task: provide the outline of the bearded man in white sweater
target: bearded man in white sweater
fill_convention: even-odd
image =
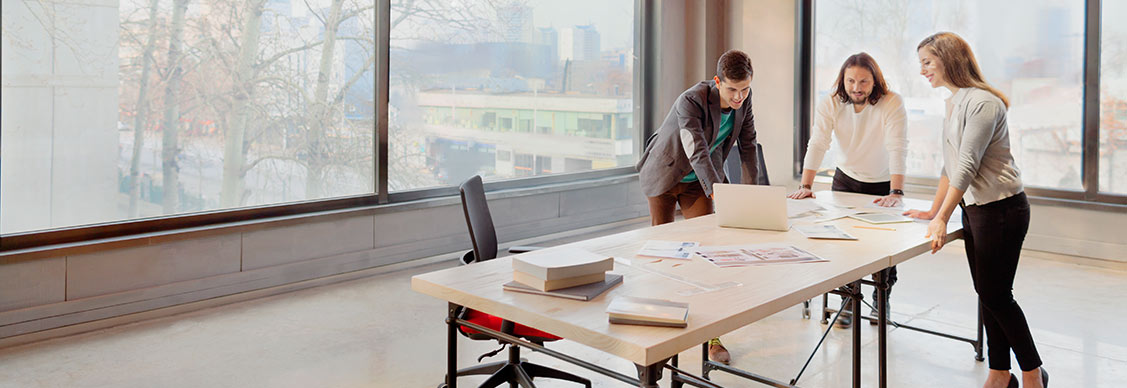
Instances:
[[[896,207],[902,204],[904,178],[908,143],[906,135],[906,113],[901,96],[890,91],[878,65],[869,54],[862,52],[849,57],[842,66],[836,79],[833,93],[817,106],[814,126],[807,148],[800,188],[788,197],[795,199],[814,197],[811,187],[816,173],[831,145],[831,139],[837,142],[841,153],[833,179],[832,190],[882,196],[872,202],[885,207]],[[839,326],[848,327],[853,321],[852,313],[847,305],[838,321]],[[896,266],[883,270],[890,286],[896,282]],[[888,314],[887,304],[883,313]],[[872,299],[876,300],[876,290]]]

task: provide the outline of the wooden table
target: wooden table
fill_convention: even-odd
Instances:
[[[646,387],[655,387],[664,366],[676,375],[685,373],[665,364],[679,353],[844,285],[852,285],[852,295],[859,296],[861,279],[930,250],[924,223],[902,223],[882,225],[896,230],[853,229],[855,225],[872,226],[852,219],[841,219],[829,222],[860,239],[855,241],[807,239],[796,231],[782,232],[718,227],[715,215],[711,215],[567,244],[618,258],[613,272],[625,275],[623,284],[588,302],[503,291],[501,285],[512,280],[512,265],[509,257],[418,275],[412,278],[412,290],[544,331],[631,361],[639,367],[639,380],[616,378]],[[705,246],[769,243],[788,243],[824,258],[829,262],[720,268],[702,259],[681,260],[634,256],[647,240],[696,241]],[[688,327],[682,329],[609,324],[605,309],[612,298],[623,295],[666,299],[690,303]],[[859,206],[871,203],[874,196],[823,191],[816,194],[820,202]],[[854,387],[860,385],[860,320],[853,325]],[[885,387],[885,322],[881,313],[879,332],[880,386]],[[955,220],[948,228],[948,240],[961,237],[961,225]],[[908,199],[908,208],[928,209],[931,202]],[[854,311],[861,311],[860,298],[854,298]],[[454,376],[455,366],[450,362],[449,376]],[[691,375],[686,382],[699,386]],[[447,335],[457,335],[452,325]],[[780,382],[759,381],[775,385]],[[719,288],[708,292],[702,289]]]

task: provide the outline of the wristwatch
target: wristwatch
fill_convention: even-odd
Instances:
[[[808,190],[812,190],[812,186],[808,184],[801,184],[800,187]]]
[[[890,195],[904,195],[904,191],[900,189],[894,189],[890,190]]]

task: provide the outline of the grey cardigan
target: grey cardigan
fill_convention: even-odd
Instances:
[[[647,141],[647,146],[636,166],[639,172],[641,186],[644,196],[656,197],[672,189],[690,172],[695,171],[706,196],[712,194],[712,184],[728,182],[722,167],[734,143],[738,145],[742,169],[742,182],[755,182],[758,176],[756,138],[750,93],[742,106],[734,111],[732,131],[715,153],[710,153],[709,149],[717,137],[721,120],[721,112],[719,91],[713,81],[705,81],[694,85],[679,96],[662,124]],[[691,150],[691,158],[687,154],[686,149]]]
[[[944,121],[943,174],[948,177],[951,186],[965,191],[963,199],[967,205],[981,205],[1007,198],[1024,191],[1020,174],[1010,150],[1006,108],[1001,99],[986,90],[971,87],[959,89],[948,101],[948,113]]]

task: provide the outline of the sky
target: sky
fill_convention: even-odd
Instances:
[[[537,28],[548,27],[562,28],[577,25],[594,24],[601,37],[601,45],[603,50],[609,50],[621,48],[628,48],[633,46],[634,0],[532,0],[527,3],[534,8],[533,13],[534,24]]]

